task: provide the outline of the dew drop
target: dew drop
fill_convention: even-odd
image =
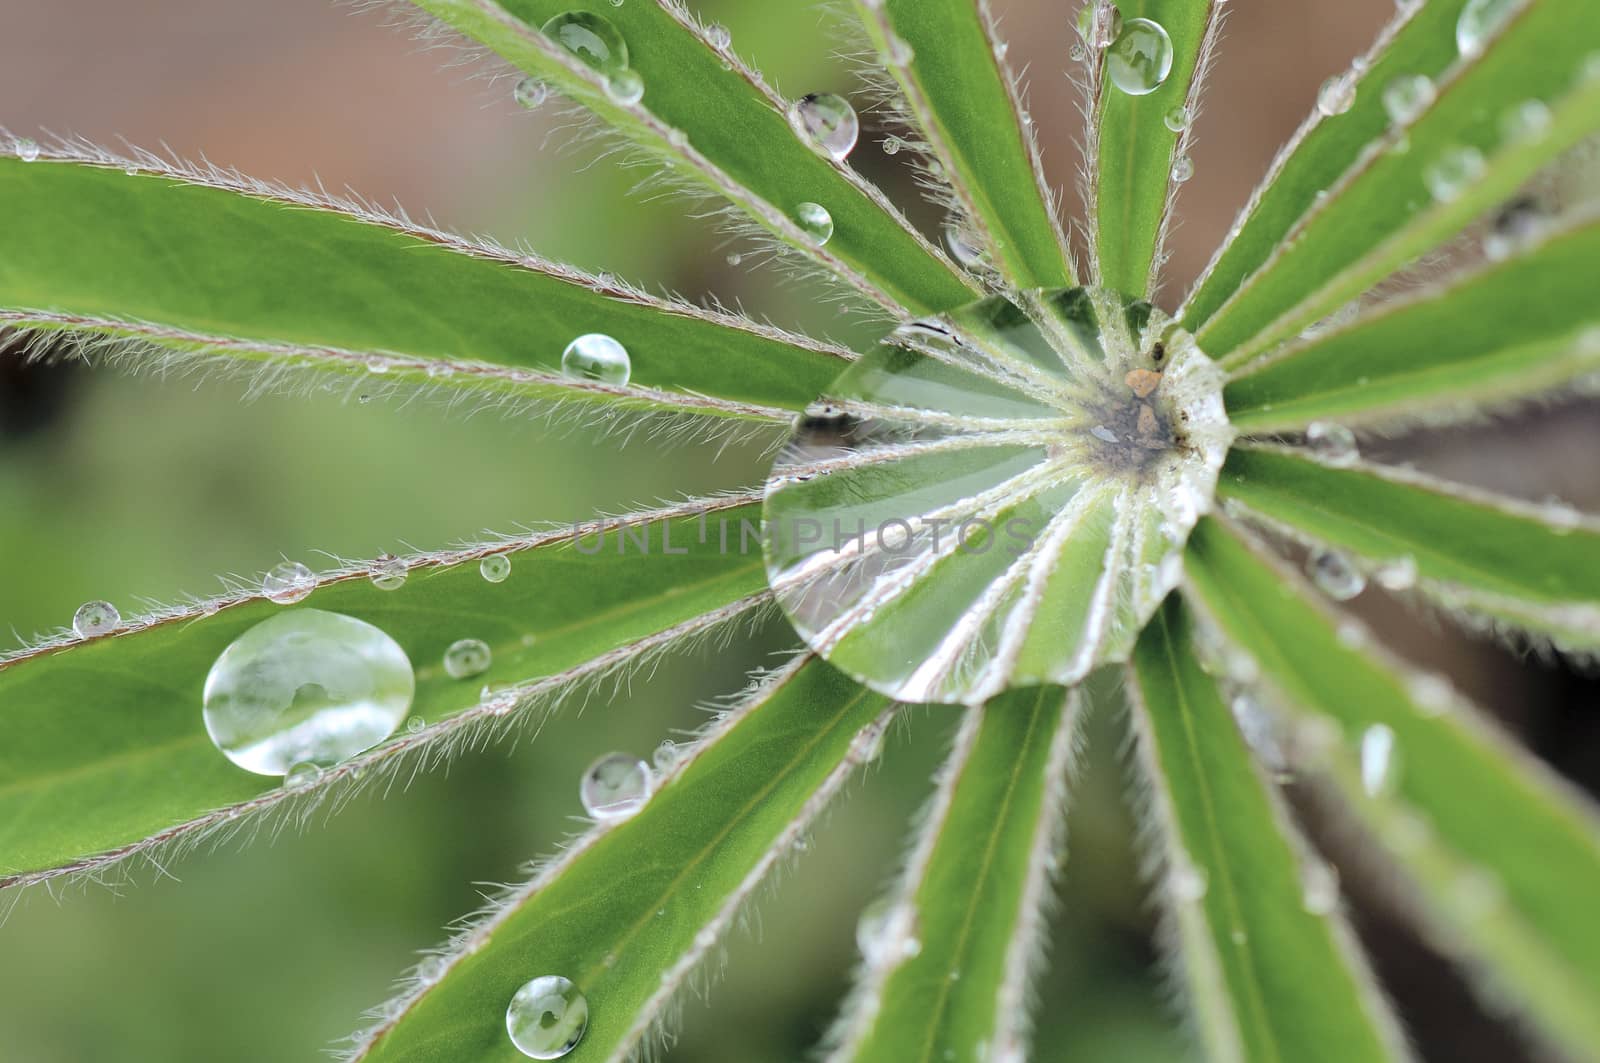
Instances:
[[[887,57],[892,64],[900,66],[908,65],[913,61],[915,54],[913,47],[901,37],[890,34],[887,43]]]
[[[1475,57],[1483,52],[1489,41],[1503,26],[1519,7],[1519,0],[1469,0],[1459,15],[1456,30],[1456,39],[1459,52],[1462,57],[1469,58]]]
[[[1391,121],[1397,125],[1409,125],[1436,99],[1436,91],[1433,81],[1424,74],[1398,75],[1387,84],[1382,95],[1383,106]]]
[[[450,645],[443,656],[444,671],[452,678],[460,680],[477,676],[488,670],[492,660],[492,651],[486,643],[479,639],[470,638],[458,640]]]
[[[1230,708],[1240,732],[1246,743],[1268,769],[1274,772],[1288,771],[1289,761],[1279,740],[1276,720],[1253,694],[1242,691],[1231,700]]]
[[[862,912],[856,925],[856,943],[864,959],[871,965],[875,966],[915,956],[921,951],[921,944],[915,933],[915,915],[913,909],[896,903],[892,897],[883,897],[871,902]]]
[[[406,731],[411,734],[419,734],[427,728],[427,721],[421,716],[417,715],[413,715],[405,721]]]
[[[115,629],[121,621],[120,613],[114,605],[105,601],[91,601],[79,607],[74,614],[72,625],[77,636],[85,639],[105,634]]]
[[[408,574],[408,566],[404,559],[390,555],[383,555],[374,562],[370,570],[370,580],[377,589],[388,591],[396,590],[405,584]]]
[[[306,598],[316,586],[315,574],[301,562],[283,561],[268,571],[262,582],[263,593],[270,600],[278,604],[293,604]]]
[[[1366,579],[1346,555],[1336,551],[1323,549],[1312,552],[1307,561],[1307,573],[1322,592],[1337,601],[1347,601],[1357,596],[1365,589]]]
[[[377,627],[349,616],[311,609],[286,611],[254,626],[232,643],[215,661],[205,682],[203,716],[206,729],[216,747],[239,767],[262,775],[284,775],[298,762],[333,765],[370,748],[391,735],[409,711],[416,684],[410,661],[398,644]]]
[[[1192,124],[1192,111],[1186,106],[1178,105],[1167,111],[1164,117],[1164,123],[1169,131],[1176,133],[1181,133],[1187,130]]]
[[[585,812],[598,821],[611,821],[627,818],[641,809],[652,795],[653,781],[650,766],[638,758],[626,753],[612,753],[598,758],[585,772],[580,783],[580,796]]]
[[[1106,54],[1106,67],[1108,75],[1115,86],[1128,95],[1140,96],[1152,93],[1164,83],[1170,75],[1174,59],[1174,51],[1170,37],[1159,23],[1143,18],[1127,20]]]
[[[1410,589],[1415,586],[1418,576],[1418,566],[1415,558],[1407,555],[1384,562],[1375,570],[1374,577],[1379,586],[1391,591],[1402,591]]]
[[[714,48],[720,51],[728,49],[731,45],[731,31],[724,25],[718,23],[710,26],[706,32],[706,39]]]
[[[1193,177],[1195,172],[1195,166],[1190,156],[1181,154],[1174,162],[1171,171],[1171,178],[1174,183],[1184,184]]]
[[[834,224],[831,214],[822,206],[813,202],[803,202],[796,208],[795,215],[796,224],[803,234],[819,247],[825,245],[831,238],[834,232]]]
[[[619,104],[630,106],[639,102],[645,93],[645,85],[641,75],[631,68],[624,68],[611,75],[606,82],[606,92],[609,98]]]
[[[33,162],[39,159],[41,152],[39,144],[34,140],[27,138],[20,138],[15,143],[15,148],[18,158],[24,162]]]
[[[570,11],[554,16],[543,25],[542,32],[579,60],[608,79],[629,67],[629,55],[626,41],[612,23],[602,15],[581,11]]]
[[[483,579],[491,583],[501,583],[509,577],[511,570],[511,561],[508,555],[496,554],[485,557],[480,561],[479,570]]]
[[[1375,724],[1368,727],[1362,732],[1359,749],[1361,782],[1364,792],[1373,797],[1390,792],[1396,780],[1398,763],[1395,735],[1391,728],[1383,724]]]
[[[526,109],[534,109],[543,104],[548,97],[550,91],[544,81],[530,76],[517,81],[513,91],[513,99],[520,106]]]
[[[986,266],[986,257],[977,238],[970,229],[961,223],[954,220],[948,220],[943,227],[944,242],[952,258],[962,267],[969,270],[980,270]]]
[[[831,93],[811,93],[797,100],[790,108],[789,117],[791,125],[799,136],[836,161],[843,161],[855,147],[859,134],[859,122],[857,114],[849,102],[842,97]]]
[[[1345,114],[1352,108],[1356,97],[1356,78],[1354,72],[1348,71],[1328,78],[1320,87],[1317,98],[1317,109],[1325,118]]]
[[[1308,448],[1314,456],[1325,464],[1337,467],[1350,467],[1359,460],[1359,449],[1355,435],[1348,427],[1334,423],[1317,421],[1310,424],[1306,430],[1306,440]]]
[[[881,144],[881,149],[885,155],[895,156],[902,150],[903,142],[898,136],[891,135],[884,138]]]
[[[1482,177],[1487,169],[1486,159],[1478,149],[1468,146],[1457,146],[1445,150],[1424,172],[1424,181],[1430,193],[1437,202],[1446,203],[1457,199],[1468,186]]]
[[[631,375],[631,361],[625,346],[606,334],[592,333],[577,337],[565,348],[561,360],[562,371],[571,379],[593,381],[616,386],[626,385]]]
[[[1208,887],[1207,875],[1203,869],[1188,863],[1184,863],[1174,868],[1172,875],[1172,888],[1177,900],[1185,902],[1196,902],[1204,898]]]
[[[1078,33],[1087,44],[1097,49],[1108,48],[1123,31],[1123,16],[1115,4],[1104,0],[1092,0],[1083,6],[1077,18]]]
[[[1512,143],[1523,143],[1531,141],[1542,135],[1551,125],[1553,119],[1549,106],[1540,99],[1532,98],[1510,106],[1501,116],[1500,131],[1505,141]]]
[[[1069,58],[1075,62],[1082,62],[1087,59],[1088,52],[1082,43],[1074,43],[1069,50]]]
[[[581,1040],[586,1030],[589,1010],[587,1000],[572,982],[565,977],[548,975],[533,979],[522,986],[513,997],[506,1011],[507,1031],[514,1047],[525,1056],[539,1060],[558,1059],[570,1053]]]
[[[652,763],[655,770],[658,774],[665,774],[675,769],[685,754],[676,742],[669,740],[664,740],[657,747],[652,756]]]
[[[290,766],[284,775],[282,784],[284,788],[292,790],[309,787],[316,784],[321,778],[324,772],[322,766],[310,761],[300,761]]]

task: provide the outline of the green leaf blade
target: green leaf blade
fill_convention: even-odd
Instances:
[[[1208,1059],[1248,1061],[1385,1061],[1409,1058],[1398,1027],[1346,927],[1322,897],[1308,902],[1307,891],[1332,888],[1309,881],[1319,870],[1262,777],[1213,680],[1202,669],[1191,648],[1193,620],[1174,598],[1147,628],[1133,656],[1128,684],[1145,785],[1152,794],[1166,856],[1185,975]]]

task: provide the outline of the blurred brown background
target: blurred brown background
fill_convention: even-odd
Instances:
[[[649,749],[672,728],[694,724],[693,700],[728,690],[783,639],[778,631],[731,651],[673,668],[612,706],[554,724],[536,742],[472,758],[387,800],[361,799],[322,831],[188,858],[121,893],[90,888],[57,904],[39,893],[0,927],[0,1058],[27,1062],[308,1060],[384,996],[391,978],[477,900],[472,882],[515,879],[520,861],[551,848],[570,827],[578,768],[613,744]],[[344,402],[332,396],[240,402],[238,384],[24,368],[0,354],[0,648],[64,622],[79,601],[106,596],[131,613],[141,599],[212,590],[214,573],[260,571],[281,556],[371,555],[409,542],[429,547],[521,520],[567,519],[668,493],[703,489],[758,479],[760,460],[734,455],[713,464],[540,431],[539,425]],[[692,294],[714,291],[786,322],[849,331],[805,289],[727,266],[722,239],[673,204],[626,198],[630,178],[563,147],[551,106],[530,115],[511,105],[509,83],[475,79],[369,14],[322,0],[54,0],[0,5],[0,123],[25,136],[46,131],[171,150],[295,184],[313,180],[431,213],[444,226],[528,241],[544,255]],[[760,930],[730,943],[735,979],[714,989],[710,1011],[691,999],[675,1060],[795,1060],[821,1033],[847,983],[854,915],[892,870],[906,816],[919,800],[949,720],[926,716],[828,822],[806,860],[767,895]],[[1044,987],[1038,1059],[1155,1060],[1183,1059],[1134,878],[1113,721],[1101,720],[1077,807],[1053,972]],[[1318,84],[1367,48],[1394,0],[1232,0],[1229,31],[1199,128],[1195,178],[1184,188],[1165,303],[1170,306],[1204,263],[1273,154],[1312,106]],[[1416,617],[1370,591],[1360,605],[1409,654],[1451,673],[1526,735],[1536,750],[1588,786],[1600,777],[1600,738],[1593,683],[1558,666],[1529,662]],[[1531,498],[1555,494],[1600,509],[1595,408],[1571,404],[1492,426],[1367,444],[1371,452]],[[1499,1023],[1478,1016],[1457,977],[1379,908],[1363,905],[1358,918],[1429,1059],[1503,1061],[1527,1057]],[[1031,99],[1053,177],[1075,209],[1077,103],[1064,75],[1076,2],[997,0],[1016,61],[1031,70]],[[697,0],[786,94],[850,87],[810,4]],[[931,229],[939,223],[880,149],[870,122],[853,160]]]

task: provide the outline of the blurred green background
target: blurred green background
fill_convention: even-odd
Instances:
[[[789,640],[775,629],[723,650],[672,662],[613,701],[552,721],[535,740],[469,757],[400,791],[363,797],[312,831],[189,855],[120,888],[29,894],[0,928],[0,1061],[244,1062],[313,1059],[385,997],[390,981],[479,901],[479,883],[515,881],[519,866],[575,829],[578,771],[611,747],[643,751],[700,719],[696,702],[731,690]],[[217,573],[255,574],[284,556],[308,560],[438,546],[522,521],[561,520],[760,479],[764,461],[750,450],[720,457],[544,430],[537,423],[350,399],[342,385],[313,396],[243,398],[240,382],[27,367],[0,353],[0,650],[65,623],[80,601],[107,597],[124,610],[218,588]],[[172,149],[294,184],[313,179],[433,213],[444,226],[526,240],[546,256],[694,295],[713,291],[778,320],[858,342],[871,338],[803,284],[727,265],[732,245],[676,202],[626,196],[633,181],[561,131],[555,106],[524,114],[510,103],[510,82],[477,80],[368,15],[321,0],[59,0],[0,9],[0,122],[21,135],[48,130]],[[835,807],[802,860],[768,889],[751,929],[734,935],[709,1008],[691,998],[672,1060],[761,1062],[799,1059],[822,1033],[849,981],[855,915],[890,875],[953,719],[924,711],[893,740],[881,766]],[[1075,787],[1071,853],[1040,1016],[1037,1059],[1155,1061],[1185,1058],[1137,879],[1123,799],[1120,722],[1098,712],[1087,774]],[[1235,0],[1230,38],[1203,126],[1168,289],[1175,292],[1202,266],[1256,177],[1311,104],[1317,85],[1371,40],[1393,0]],[[1399,645],[1456,674],[1571,774],[1592,782],[1600,755],[1584,680],[1440,633],[1375,600],[1366,608]],[[1594,418],[1567,409],[1505,430],[1386,444],[1390,455],[1530,497],[1556,492],[1595,508]],[[1360,923],[1431,1059],[1512,1061],[1522,1053],[1495,1022],[1470,1018],[1460,981],[1355,882]],[[852,87],[813,4],[700,0],[692,6],[730,26],[736,46],[789,94]],[[1072,210],[1078,122],[1065,70],[1073,5],[1056,0],[998,2],[1019,59],[1035,72],[1032,94],[1050,168]],[[939,217],[918,202],[869,117],[854,162],[932,230]]]

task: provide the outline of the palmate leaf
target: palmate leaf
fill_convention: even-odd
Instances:
[[[1066,241],[1055,212],[1055,197],[1045,184],[1031,121],[1025,114],[1014,76],[1005,63],[1003,43],[988,4],[982,0],[856,0],[856,9],[905,103],[906,114],[931,159],[939,164],[938,186],[948,185],[961,220],[951,219],[963,241],[970,241],[1007,283],[1022,289],[1068,286],[1075,281]]]
[[[1509,1003],[1576,1059],[1596,1059],[1600,1034],[1600,925],[1590,915],[1600,879],[1600,820],[1587,801],[1520,750],[1439,680],[1412,672],[1387,657],[1360,625],[1318,606],[1308,587],[1283,565],[1271,562],[1237,530],[1208,517],[1190,540],[1189,591],[1198,611],[1231,642],[1254,659],[1270,699],[1304,716],[1305,767],[1314,772],[1323,764],[1333,784],[1408,875],[1417,916],[1444,949],[1462,956],[1493,1007]],[[1360,745],[1369,753],[1355,763]]]
[[[902,877],[868,935],[866,964],[834,1034],[829,1059],[838,1063],[1018,1060],[1026,1057],[1030,984],[1042,957],[1042,918],[1064,833],[1065,793],[1080,699],[1056,686],[1011,691],[984,707],[967,710]]]
[[[348,1059],[416,1063],[511,1063],[525,1059],[507,1038],[505,1009],[520,985],[551,973],[570,979],[588,999],[588,1029],[567,1059],[574,1063],[628,1060],[654,1032],[662,1014],[777,862],[789,851],[860,765],[874,757],[895,707],[814,658],[802,658],[762,684],[704,737],[686,762],[669,774],[643,809],[623,822],[597,826],[467,929],[369,1031],[360,1036]]]
[[[1541,0],[1521,5],[1479,55],[1457,59],[1439,76],[1436,100],[1412,119],[1369,132],[1353,159],[1339,172],[1318,171],[1312,200],[1251,275],[1234,277],[1224,301],[1209,313],[1191,300],[1182,317],[1211,356],[1235,368],[1325,316],[1434,247],[1511,194],[1550,161],[1600,127],[1600,78],[1591,77],[1588,62],[1600,23],[1600,12],[1587,0]],[[1380,95],[1393,77],[1418,71],[1387,69],[1384,79],[1369,74],[1356,97]],[[1371,123],[1369,109],[1324,119],[1330,125]],[[1453,44],[1448,26],[1431,29]],[[1443,11],[1449,3],[1425,8]]]
[[[1155,290],[1164,255],[1164,243],[1178,186],[1187,178],[1173,173],[1181,158],[1186,160],[1207,66],[1227,9],[1226,0],[1125,0],[1117,6],[1125,20],[1141,18],[1156,22],[1167,31],[1174,49],[1172,71],[1159,88],[1145,95],[1131,95],[1110,84],[1106,69],[1107,49],[1093,49],[1090,106],[1095,116],[1090,145],[1091,227],[1098,284],[1133,296],[1149,296]],[[1182,111],[1182,122],[1169,121]]]
[[[216,172],[167,167],[150,157],[125,162],[99,153],[62,149],[30,162],[0,156],[0,323],[88,333],[280,369],[303,367],[369,375],[377,388],[399,383],[469,391],[484,402],[497,395],[534,400],[573,400],[744,419],[783,421],[848,364],[849,352],[735,317],[653,297],[521,254],[450,236],[352,204],[342,205]],[[608,334],[629,350],[634,372],[628,387],[572,379],[561,372],[562,351],[586,332]]]
[[[871,185],[798,138],[785,116],[789,104],[726,46],[717,46],[679,3],[656,0],[619,4],[597,0],[417,0],[421,8],[589,108],[628,141],[667,162],[675,177],[728,200],[779,240],[818,263],[861,294],[897,314],[902,307],[916,313],[945,309],[974,299],[975,287],[935,248],[926,242]],[[644,96],[634,104],[620,103],[607,93],[605,79],[539,31],[548,19],[573,11],[595,13],[613,24],[627,44],[631,67],[643,78]],[[806,202],[823,205],[833,219],[834,235],[820,247],[796,225],[794,211]]]
[[[1212,678],[1203,671],[1192,649],[1192,617],[1174,597],[1147,627],[1135,651],[1127,680],[1143,791],[1148,793],[1154,845],[1165,873],[1162,888],[1191,1010],[1208,1058],[1219,1061],[1384,1061],[1410,1058],[1401,1033],[1337,909],[1337,877],[1308,850],[1263,779]]]
[[[471,744],[522,716],[574,696],[661,648],[747,615],[767,601],[757,537],[740,537],[742,521],[758,528],[759,506],[745,497],[628,518],[629,548],[619,552],[623,533],[610,526],[602,539],[587,525],[580,539],[567,530],[416,559],[404,587],[389,591],[376,588],[361,565],[330,575],[297,606],[276,605],[253,590],[129,625],[107,636],[44,645],[0,662],[0,718],[15,735],[0,752],[0,886],[23,885],[71,872],[98,873],[120,858],[161,853],[209,834],[246,825],[254,813],[293,812],[339,784],[370,781],[411,753],[426,758]],[[212,663],[236,637],[268,617],[298,606],[345,614],[378,626],[402,647],[416,670],[415,713],[428,723],[324,772],[306,792],[233,766],[211,743],[201,718],[202,690]],[[450,678],[440,664],[446,648],[461,638],[483,639],[494,655],[487,671],[466,681]],[[503,553],[512,561],[511,575],[496,585],[479,575],[480,557]]]
[[[1600,369],[1600,308],[1592,298],[1591,268],[1600,258],[1600,215],[1592,213],[1554,224],[1546,237],[1509,260],[1474,271],[1418,296],[1390,304],[1339,329],[1293,343],[1277,355],[1260,360],[1232,379],[1224,393],[1231,421],[1240,431],[1256,434],[1301,428],[1320,418],[1351,424],[1421,419],[1458,410],[1476,411],[1556,388]]]
[[[1414,580],[1416,590],[1446,608],[1505,631],[1530,633],[1561,648],[1592,654],[1600,650],[1600,525],[1560,506],[1536,506],[1448,485],[1413,473],[1379,467],[1331,468],[1277,448],[1245,447],[1231,453],[1219,482],[1219,496],[1245,513],[1304,541],[1347,551],[1381,579],[1402,568],[1401,590]]]

